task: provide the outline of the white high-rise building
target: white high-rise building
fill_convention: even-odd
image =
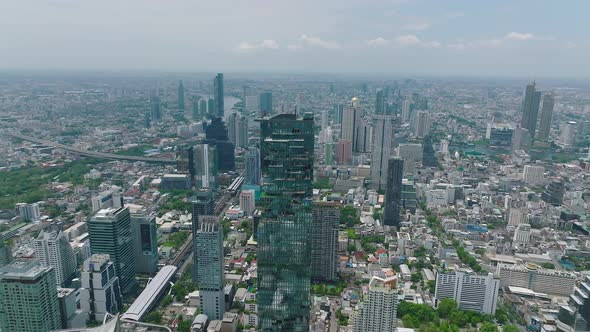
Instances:
[[[114,265],[110,260],[109,254],[94,254],[84,262],[81,274],[80,305],[81,309],[89,313],[91,319],[101,322],[107,313],[112,314],[118,313],[122,308],[122,302],[119,284],[119,279],[116,275]]]
[[[526,245],[530,242],[531,232],[531,226],[528,224],[525,223],[518,225],[515,231],[513,239],[513,245]]]
[[[523,181],[527,184],[533,185],[537,185],[542,183],[544,179],[544,174],[545,170],[543,166],[531,165],[526,165],[524,166],[523,177]]]
[[[374,134],[371,158],[371,167],[370,171],[372,188],[379,190],[384,190],[387,182],[387,177],[388,161],[392,154],[393,138],[393,124],[394,118],[391,116],[376,115],[374,118]]]
[[[377,277],[373,277],[369,284],[368,291],[359,307],[358,311],[355,312],[354,327],[354,332],[375,332],[396,331],[397,324],[397,310],[398,300],[397,277],[391,277],[384,279]]]
[[[549,269],[545,269],[530,263],[523,265],[504,264],[500,263],[497,268],[496,274],[500,277],[500,287],[504,287],[511,286],[527,288],[535,292],[553,295],[566,296],[571,295],[576,285],[576,275],[572,272]]]
[[[75,272],[77,267],[76,256],[67,238],[61,230],[52,230],[50,231],[42,231],[34,241],[35,251],[35,258],[40,261],[44,267],[53,267],[56,275],[56,283],[60,288],[65,284]]]
[[[25,220],[30,221],[38,221],[40,218],[40,209],[38,203],[26,204],[28,203],[20,203],[16,204],[16,210],[17,214]]]
[[[245,216],[252,216],[255,209],[255,191],[253,190],[242,190],[240,194],[239,201],[241,210],[244,211]]]
[[[343,112],[343,116],[341,132],[341,139],[346,139],[351,141],[353,145],[353,151],[357,151],[358,147],[357,145],[359,140],[358,138],[361,125],[361,111],[356,105],[358,105],[358,100],[355,101],[354,97],[349,106],[345,108]]]
[[[217,216],[205,216],[199,216],[199,228],[196,235],[195,252],[198,256],[197,265],[197,282],[199,286],[200,298],[200,305],[201,313],[205,314],[212,320],[221,320],[225,311],[224,286],[225,286],[224,275],[223,231]]]
[[[472,310],[487,314],[494,314],[496,310],[500,280],[495,278],[491,273],[486,276],[468,274],[464,272],[456,272],[452,273],[438,273],[436,279],[435,302],[437,306],[441,300],[449,298],[457,302],[458,308],[464,310]]]
[[[509,212],[508,225],[517,226],[519,225],[527,222],[526,217],[526,215],[521,208],[511,208]]]
[[[414,136],[420,138],[422,138],[428,135],[430,131],[430,127],[429,114],[427,111],[418,111],[415,116],[414,125]]]
[[[440,151],[443,155],[448,156],[449,154],[449,141],[445,139],[442,139],[440,143]]]
[[[114,186],[110,189],[106,190],[91,198],[92,206],[92,211],[97,211],[101,209],[111,207],[115,208],[119,208],[123,206],[122,195],[119,187]]]
[[[403,123],[408,123],[410,119],[411,105],[411,101],[409,100],[404,100],[403,104],[402,105],[402,114],[401,119]]]
[[[559,145],[565,147],[569,147],[573,146],[575,142],[576,132],[578,125],[578,123],[574,121],[569,121],[560,125],[560,134],[558,142]]]

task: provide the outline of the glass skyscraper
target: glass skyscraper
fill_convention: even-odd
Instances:
[[[311,205],[313,172],[314,138],[313,115],[306,113],[302,119],[297,119],[295,114],[282,114],[269,118],[260,119],[261,137],[260,145],[262,181],[262,195],[259,208],[262,214],[257,234],[258,248],[258,304],[259,326],[261,331],[308,331],[310,309],[311,247],[310,233],[312,221]]]
[[[224,115],[224,88],[223,75],[222,73],[218,73],[215,78],[214,81],[214,91],[215,111],[216,109],[215,115],[218,117],[223,117]]]

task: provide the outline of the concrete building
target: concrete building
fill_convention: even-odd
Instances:
[[[244,213],[245,216],[252,216],[254,212],[255,208],[255,191],[253,190],[242,190],[240,193],[239,200],[240,208]]]
[[[523,223],[518,225],[515,231],[513,238],[513,245],[528,245],[530,241],[531,233],[531,227],[529,224]]]
[[[573,291],[576,284],[576,278],[575,274],[571,272],[548,269],[544,269],[534,264],[530,263],[525,265],[503,264],[498,264],[496,273],[500,280],[500,287],[505,287],[509,286],[526,288],[538,293],[560,296],[569,296]]]
[[[93,254],[89,259],[85,261],[82,268],[81,276],[80,307],[89,314],[90,319],[98,321],[102,321],[107,313],[112,314],[118,313],[122,308],[122,301],[119,280],[115,271],[115,266],[108,254]]]
[[[563,204],[563,199],[565,190],[565,186],[563,178],[555,178],[546,186],[545,190],[541,195],[541,199],[547,203],[554,206],[559,206]]]
[[[103,191],[97,195],[91,198],[92,206],[92,211],[97,211],[101,209],[112,207],[115,208],[119,208],[123,206],[122,195],[119,187],[114,187],[110,189]]]
[[[486,276],[468,274],[464,272],[456,272],[452,273],[438,273],[436,279],[435,300],[436,306],[442,300],[448,298],[452,299],[457,302],[459,309],[466,310],[472,310],[487,314],[494,314],[496,310],[497,305],[500,280],[495,278],[491,273]]]
[[[131,223],[131,231],[133,238],[133,251],[135,263],[135,272],[143,274],[153,275],[157,272],[159,259],[158,254],[157,232],[156,215],[145,210],[141,210],[130,213]]]
[[[190,174],[166,174],[161,178],[160,187],[161,190],[185,190],[191,188],[191,178]]]
[[[108,254],[113,263],[114,268],[120,284],[121,291],[125,294],[129,293],[136,285],[135,274],[135,263],[133,251],[133,238],[131,228],[131,218],[128,208],[110,208],[100,210],[92,217],[88,223],[91,250],[92,254]]]
[[[362,120],[361,115],[362,112],[360,108],[356,106],[358,101],[358,98],[353,98],[353,100],[345,109],[343,113],[342,127],[341,132],[341,139],[345,139],[352,142],[352,150],[357,153],[358,147],[358,138],[360,130]]]
[[[47,231],[41,231],[38,237],[34,240],[35,252],[35,258],[40,261],[44,267],[53,267],[56,276],[55,280],[58,287],[62,287],[68,284],[70,280],[77,268],[76,256],[73,249],[64,233],[59,228]]]
[[[193,243],[196,243],[196,237],[198,232],[200,228],[199,222],[199,216],[209,216],[214,214],[214,203],[211,189],[201,189],[196,191],[194,195],[191,199],[192,214],[191,215],[191,226],[193,239]],[[197,282],[198,257],[197,248],[193,244],[193,255],[192,278],[193,282]]]
[[[566,148],[574,146],[578,124],[576,121],[568,121],[561,124],[560,129],[560,134],[558,142],[558,146],[559,145]]]
[[[376,190],[385,190],[388,176],[388,167],[389,159],[392,154],[394,132],[393,131],[393,127],[394,117],[390,116],[376,115],[374,117],[374,133],[373,144],[371,152],[371,187]]]
[[[414,136],[420,138],[422,138],[426,136],[430,133],[430,124],[429,113],[426,111],[419,111],[415,113],[414,126]]]
[[[585,276],[584,281],[580,283],[580,286],[575,288],[573,292],[569,296],[568,302],[560,305],[556,323],[556,332],[579,332],[590,331],[590,312],[588,309],[590,306],[590,282],[590,276]]]
[[[16,205],[16,209],[17,215],[19,215],[23,220],[28,221],[38,221],[40,218],[40,211],[39,204],[37,203],[28,204],[26,203],[17,203]]]
[[[394,226],[398,227],[400,224],[400,217],[402,202],[402,187],[403,169],[404,161],[399,158],[390,158],[388,161],[387,179],[385,195],[385,205],[383,217],[383,224],[389,226]]]
[[[337,254],[338,244],[338,233],[340,221],[340,212],[341,204],[334,202],[318,202],[313,202],[312,211],[313,216],[312,223],[312,230],[311,235],[312,239],[311,254],[311,264],[312,280],[331,281],[337,279],[337,274],[338,258]]]
[[[397,308],[398,302],[397,277],[391,277],[384,279],[377,277],[373,277],[369,284],[368,291],[354,316],[354,332],[373,332],[396,331],[397,323]]]
[[[545,169],[543,166],[530,165],[526,165],[524,166],[523,177],[523,181],[527,184],[533,185],[537,185],[542,183],[544,179],[544,175]]]
[[[535,140],[535,135],[538,115],[541,98],[541,91],[535,91],[535,82],[527,85],[526,87],[522,105],[522,115],[520,127],[524,128],[528,130],[530,134],[531,142]]]
[[[79,293],[76,289],[72,288],[57,288],[58,294],[57,294],[59,302],[60,310],[60,315],[63,328],[80,328],[85,327],[88,319],[88,313],[82,310],[77,308],[77,293]]]
[[[540,126],[538,131],[537,136],[538,141],[546,142],[549,140],[552,117],[555,102],[553,94],[545,94],[543,97],[543,103],[541,111],[541,115]]]
[[[223,320],[223,315],[225,311],[224,285],[225,287],[224,275],[223,231],[217,216],[199,216],[199,228],[196,235],[195,252],[198,257],[197,278],[197,282],[199,286],[201,313],[205,314],[211,319]]]
[[[509,212],[508,225],[515,226],[517,226],[524,223],[527,223],[527,217],[523,210],[519,208],[511,208]]]
[[[261,178],[260,169],[260,152],[258,148],[254,147],[250,147],[247,152],[245,156],[245,184],[250,185],[260,185]]]
[[[214,91],[214,98],[215,116],[220,117],[224,117],[224,84],[223,73],[219,73],[215,76],[213,85]]]
[[[336,144],[336,161],[338,165],[350,165],[352,161],[352,141],[351,141],[347,139],[340,139]]]

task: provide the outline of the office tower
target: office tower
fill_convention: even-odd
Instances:
[[[222,73],[218,73],[214,79],[214,91],[215,111],[215,115],[218,117],[222,117],[223,119],[224,113],[224,88],[223,75]]]
[[[81,275],[80,306],[84,311],[88,313],[91,320],[102,322],[106,314],[116,314],[123,309],[120,287],[120,278],[117,276],[115,264],[111,261],[109,254],[94,254],[84,262]]]
[[[150,103],[151,107],[150,111],[151,115],[151,121],[154,122],[159,122],[161,119],[161,101],[159,96],[155,95],[150,98]]]
[[[362,118],[357,128],[357,132],[356,139],[357,139],[355,152],[363,153],[367,153],[371,151],[371,144],[373,139],[371,136],[373,132],[371,124],[368,123],[368,120]],[[354,147],[354,141],[353,144]]]
[[[271,114],[273,110],[273,102],[272,93],[271,91],[267,91],[262,93],[261,93],[259,97],[259,104],[261,115],[262,118]]]
[[[215,205],[214,204],[213,194],[211,190],[207,188],[203,188],[196,191],[194,195],[191,199],[191,224],[193,240],[193,243],[196,243],[196,237],[197,233],[200,228],[199,223],[199,216],[203,216],[207,215],[209,216],[214,214]],[[197,282],[198,258],[197,248],[193,245],[193,264],[191,273],[193,282]]]
[[[263,181],[263,192],[260,202],[261,217],[258,226],[257,238],[258,244],[258,290],[257,294],[259,321],[259,330],[264,331],[308,331],[310,305],[310,280],[311,276],[310,263],[310,233],[312,216],[305,206],[310,204],[313,191],[314,123],[312,114],[306,113],[302,119],[297,119],[296,114],[282,114],[269,118],[260,119],[261,139],[261,169]]]
[[[255,206],[255,191],[253,190],[242,190],[239,197],[239,201],[240,209],[245,212],[244,213],[245,216],[252,216],[254,212]]]
[[[336,160],[337,164],[342,165],[349,165],[352,161],[352,143],[350,140],[346,139],[341,139],[337,142],[336,147]]]
[[[55,276],[53,267],[45,267],[36,261],[17,261],[0,268],[0,331],[45,332],[62,328]]]
[[[312,279],[320,281],[331,281],[337,279],[337,274],[338,258],[337,254],[338,246],[338,235],[340,220],[340,212],[341,204],[334,202],[329,202],[318,201],[313,202],[312,211],[311,256],[311,275]]]
[[[213,144],[198,144],[194,146],[194,161],[195,169],[196,187],[201,188],[215,188],[215,177],[218,171],[217,166],[217,147]]]
[[[176,164],[176,172],[181,173],[189,174],[193,182],[196,176],[195,157],[195,150],[193,146],[189,145],[178,145],[175,156]]]
[[[245,184],[250,185],[260,185],[261,180],[260,165],[260,150],[256,147],[250,147],[247,152],[245,156]]]
[[[64,233],[55,226],[50,226],[54,228],[47,231],[42,230],[39,235],[34,241],[35,253],[35,258],[45,267],[54,267],[56,283],[58,287],[62,287],[68,285],[77,268],[76,257],[73,249]]]
[[[210,118],[213,118],[217,117],[216,114],[216,112],[215,99],[211,98],[209,98],[207,102],[207,113]]]
[[[430,125],[429,114],[427,111],[419,111],[415,113],[414,128],[414,136],[420,138],[422,138],[429,134],[430,129]]]
[[[542,183],[544,179],[544,174],[545,170],[543,166],[527,165],[524,166],[523,177],[523,181],[527,184],[533,185],[537,185]]]
[[[21,217],[23,220],[28,221],[38,221],[40,218],[40,209],[38,203],[26,204],[28,203],[17,203],[16,206],[16,211],[17,215]]]
[[[358,104],[358,98],[353,98],[353,99],[346,109],[343,112],[343,116],[341,134],[341,138],[349,140],[352,142],[352,150],[356,152],[357,151],[357,147],[359,130],[361,122],[361,110],[356,106],[354,106]]]
[[[336,124],[342,124],[343,119],[344,105],[340,104],[334,104],[333,111],[333,123]]]
[[[88,313],[83,311],[82,309],[78,309],[77,305],[78,301],[77,296],[79,293],[77,289],[73,288],[57,288],[57,295],[60,309],[60,313],[61,325],[64,329],[80,328],[85,326],[88,319]]]
[[[236,146],[243,148],[247,148],[248,146],[249,141],[248,132],[248,118],[244,116],[240,116],[238,119],[237,123],[236,136]]]
[[[334,162],[334,153],[335,147],[334,143],[325,143],[324,146],[324,164],[327,165],[332,165]]]
[[[440,143],[440,148],[439,150],[443,155],[448,156],[449,154],[449,141],[445,139],[442,139]]]
[[[551,125],[552,115],[554,107],[554,96],[551,94],[547,94],[543,96],[543,104],[541,110],[541,114],[540,127],[538,132],[537,137],[539,141],[547,142],[549,138]]]
[[[394,118],[391,116],[376,115],[374,118],[374,134],[371,158],[371,187],[379,191],[385,190],[387,179],[387,173],[388,161],[393,151],[393,124]]]
[[[564,182],[562,178],[555,178],[546,186],[545,190],[541,195],[541,199],[547,203],[554,206],[559,206],[563,204],[563,199],[565,188]]]
[[[108,254],[114,265],[115,272],[119,280],[121,290],[125,295],[133,289],[136,284],[134,276],[135,272],[135,264],[133,252],[133,239],[131,229],[131,222],[129,208],[122,207],[117,209],[113,208],[102,209],[93,216],[88,223],[88,230],[92,254]]]
[[[515,130],[509,126],[503,125],[492,125],[490,128],[489,145],[493,147],[501,147],[506,148],[511,146],[512,144]]]
[[[563,147],[570,147],[574,145],[576,136],[576,132],[579,124],[575,121],[568,121],[565,123],[561,124],[560,129],[560,134],[558,144]]]
[[[199,110],[199,105],[200,99],[198,96],[194,96],[193,95],[191,104],[192,106],[192,116],[193,120],[199,120],[201,117]]]
[[[354,332],[375,332],[396,331],[397,325],[397,308],[398,302],[397,277],[389,277],[384,279],[374,276],[370,282],[368,292],[354,316]]]
[[[521,127],[517,127],[514,131],[512,141],[511,151],[521,150],[525,151],[529,150],[531,146],[532,140],[529,130]]]
[[[513,238],[513,245],[526,245],[530,242],[531,232],[531,228],[530,224],[522,223],[517,226]]]
[[[402,208],[413,213],[415,213],[417,205],[417,201],[416,190],[413,182],[407,179],[402,179],[402,198],[401,200]]]
[[[525,90],[525,94],[522,105],[522,116],[521,120],[520,127],[528,130],[532,142],[535,138],[535,134],[537,123],[538,114],[540,103],[541,96],[541,92],[535,90],[535,84],[534,82],[527,85]]]
[[[197,284],[199,285],[200,305],[201,313],[206,315],[212,320],[222,320],[225,309],[224,286],[225,286],[224,277],[223,231],[217,216],[205,216],[201,215],[199,218],[199,226],[197,231],[194,245],[195,247],[195,253],[198,257],[197,266]]]
[[[135,272],[143,274],[153,275],[157,272],[159,259],[158,254],[157,231],[156,218],[155,214],[151,214],[146,210],[141,210],[130,213],[131,223],[131,229],[133,237],[135,268]]]
[[[200,117],[203,118],[207,116],[208,114],[207,104],[207,100],[203,98],[199,100],[199,109]]]
[[[401,119],[402,123],[408,123],[410,119],[411,113],[411,101],[409,100],[404,100],[402,106],[402,110]]]
[[[246,100],[246,98],[252,95],[252,88],[250,86],[246,85],[245,84],[242,88],[242,100],[245,104]]]
[[[9,264],[12,262],[12,255],[10,246],[3,240],[1,234],[0,236],[0,268]]]
[[[533,264],[520,265],[506,264],[499,263],[497,269],[497,274],[500,279],[500,287],[502,288],[510,286],[527,288],[535,292],[559,296],[567,296],[571,294],[576,284],[576,273],[559,270],[545,269]]]
[[[519,208],[511,208],[509,212],[508,225],[514,226],[518,226],[519,225],[527,222],[527,217],[523,210]]]
[[[228,137],[230,142],[237,146],[236,142],[237,140],[237,121],[239,114],[235,113],[233,113],[229,115],[228,120]]]
[[[217,149],[217,161],[216,163],[219,171],[226,172],[235,170],[235,161],[234,144],[229,141],[228,133],[224,122],[220,116],[212,120],[211,124],[208,125],[206,129],[206,139],[203,143],[215,145]]]
[[[386,189],[385,196],[385,203],[383,219],[383,225],[399,227],[400,223],[401,204],[402,194],[403,160],[399,158],[390,158],[388,161]]]
[[[424,167],[437,167],[438,164],[433,146],[432,139],[430,135],[426,135],[424,139],[423,146],[423,158],[422,163]]]
[[[384,94],[382,89],[378,89],[376,92],[375,112],[375,115],[385,115],[385,101]]]
[[[472,310],[487,314],[494,314],[496,311],[500,280],[495,278],[490,272],[487,276],[481,275],[473,275],[462,272],[446,273],[438,272],[436,279],[435,300],[436,306],[441,300],[449,298],[457,302],[458,308],[462,310]]]
[[[185,109],[185,90],[183,85],[183,81],[182,80],[179,82],[178,91],[178,109],[182,111],[186,110]]]
[[[590,276],[585,276],[584,281],[570,293],[568,301],[566,304],[560,304],[556,324],[557,332],[579,332],[590,331],[590,295]]]

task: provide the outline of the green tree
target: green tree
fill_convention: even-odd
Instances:
[[[340,209],[340,223],[342,224],[346,224],[347,227],[352,227],[355,225],[360,224],[360,220],[357,209],[354,207],[349,205],[344,207]]]
[[[512,324],[508,325],[507,325],[503,328],[503,332],[519,332],[519,331],[518,327]]]
[[[148,313],[144,319],[146,323],[159,324],[163,323],[162,322],[162,314],[156,311],[154,311],[149,313]]]
[[[452,299],[444,299],[442,300],[441,300],[438,306],[437,312],[441,318],[448,318],[451,314],[453,312],[457,310],[457,302]]]
[[[481,332],[498,332],[498,328],[493,324],[489,322],[484,322],[486,323],[483,323],[480,329]]]

